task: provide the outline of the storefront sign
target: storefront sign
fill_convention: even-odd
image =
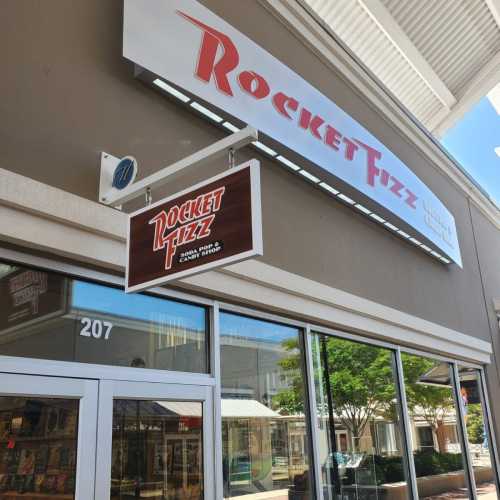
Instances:
[[[18,269],[0,278],[0,298],[2,298],[2,308],[0,312],[0,334],[4,335],[8,332],[18,331],[49,320],[51,318],[60,317],[66,313],[67,298],[66,293],[67,279],[61,276],[40,271],[22,269]]]
[[[251,161],[138,211],[130,215],[127,241],[128,251],[126,292],[135,292],[173,280],[262,254],[261,204],[260,199],[260,166],[257,160]]]
[[[149,0],[146,9],[143,2],[125,0],[124,35],[124,55],[148,70],[183,88],[254,127],[311,161],[324,170],[362,193],[417,231],[458,264],[462,264],[454,217],[422,181],[388,149],[369,132],[334,103],[274,57],[222,19],[194,0]]]

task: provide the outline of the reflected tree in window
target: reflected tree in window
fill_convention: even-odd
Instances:
[[[483,419],[482,410],[480,403],[474,404],[468,404],[468,412],[466,418],[467,431],[469,443],[476,444],[484,444],[486,436],[485,431]]]
[[[309,474],[308,425],[304,412],[305,378],[302,372],[300,330],[289,326],[238,315],[221,312],[221,396],[224,498],[261,498],[265,500],[284,498],[301,500],[312,499],[312,482]]]
[[[390,351],[364,344],[341,339],[323,337],[321,349],[326,349],[328,369],[323,373],[315,373],[316,378],[328,374],[334,408],[338,418],[354,437],[353,448],[358,451],[360,438],[364,433],[367,424],[377,416],[382,416],[389,421],[396,421],[395,414],[394,384]],[[303,412],[303,382],[300,375],[300,359],[297,353],[297,340],[288,340],[283,343],[284,348],[292,354],[281,360],[280,364],[285,374],[293,374],[290,386],[276,395],[274,399],[281,409],[286,408],[292,413]]]
[[[402,353],[402,359],[403,363],[407,402],[409,410],[413,417],[419,417],[424,419],[435,433],[439,452],[446,453],[445,417],[454,411],[454,401],[449,382],[449,366],[445,364],[427,358]],[[442,379],[435,376],[433,381],[430,381],[431,377],[427,375],[438,370],[443,370]],[[438,386],[443,378],[443,387]]]
[[[288,382],[287,387],[281,390],[273,397],[272,404],[273,409],[277,411],[282,415],[304,414],[304,382],[301,370],[301,358],[299,344],[299,340],[295,338],[291,339],[286,339],[282,341],[282,346],[288,354],[278,362],[278,366],[281,368],[280,375],[283,382]]]
[[[331,500],[339,498],[390,498],[397,491],[398,498],[407,498],[406,470],[401,447],[402,441],[395,373],[394,354],[392,350],[355,341],[319,334],[312,334],[312,349],[317,410],[318,446],[325,497]]]
[[[334,408],[339,419],[352,434],[354,451],[358,451],[360,439],[363,434],[368,423],[378,416],[383,416],[385,420],[395,421],[395,399],[391,357],[391,352],[368,345],[331,337],[328,340],[324,339],[322,349],[326,349],[329,379]]]

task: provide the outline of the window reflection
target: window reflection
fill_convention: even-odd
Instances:
[[[403,455],[396,386],[393,368],[393,354],[390,350],[315,333],[312,339],[317,408],[319,420],[319,449],[325,498],[330,500],[344,498],[354,499],[385,498],[409,498]]]
[[[114,400],[113,407],[112,462],[110,500],[126,500],[140,498],[148,498],[156,500],[203,500],[203,488],[202,403],[181,401],[158,401]]]
[[[411,427],[413,455],[416,472],[419,498],[435,499],[439,498],[460,499],[468,497],[466,478],[464,471],[463,451],[458,438],[457,414],[452,386],[452,365],[424,357],[402,353],[402,360],[408,409],[411,419]]]
[[[483,394],[480,375],[477,369],[470,368],[459,365],[460,393],[460,404],[462,405],[466,427],[469,451],[471,459],[479,498],[495,497],[496,489],[494,481],[494,471],[492,465],[490,440],[488,423],[485,415],[484,408]]]
[[[0,266],[0,354],[4,355],[123,366],[207,373],[208,369],[207,321],[205,308],[189,304],[141,294],[126,295],[122,290],[92,283],[69,279],[58,274],[5,265]]]
[[[308,434],[305,415],[305,380],[303,371],[299,331],[294,328],[230,314],[224,312],[221,316],[221,354],[223,457],[224,498],[273,499],[312,500],[308,453]]]

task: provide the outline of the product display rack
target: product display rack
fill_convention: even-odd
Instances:
[[[58,499],[74,499],[78,416],[78,402],[73,400],[17,398],[3,397],[0,400],[0,498],[5,499],[23,498],[27,500],[43,498]]]

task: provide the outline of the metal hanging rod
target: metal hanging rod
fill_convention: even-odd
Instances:
[[[118,206],[137,197],[146,195],[148,191],[154,189],[183,174],[188,169],[207,161],[223,157],[227,158],[230,150],[235,151],[253,142],[258,140],[258,132],[254,127],[247,126],[247,127],[201,150],[164,168],[137,182],[132,183],[127,187],[121,190],[109,188],[104,192],[100,189],[99,197],[99,201],[105,205]]]

